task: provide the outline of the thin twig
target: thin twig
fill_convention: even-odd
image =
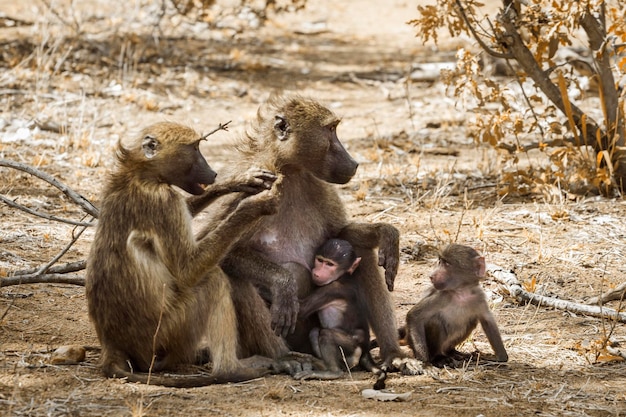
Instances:
[[[222,124],[221,122],[218,126],[218,127],[206,134],[202,135],[202,139],[207,139],[208,137],[221,130],[228,131],[228,125],[233,121],[229,121],[227,122]]]
[[[73,233],[72,239],[65,248],[50,261],[46,264],[41,267],[36,273],[40,275],[46,273],[52,265],[53,265],[69,250],[82,234],[86,230],[87,226],[83,226],[76,234]],[[92,220],[93,222],[93,217]]]
[[[40,212],[22,205],[10,199],[5,196],[0,194],[0,200],[9,206],[23,211],[35,216],[50,220],[68,224],[78,226],[85,226],[83,227],[93,226],[93,223],[89,223],[79,222],[73,220],[56,217],[56,216]]]
[[[69,198],[82,208],[88,214],[98,219],[99,214],[98,209],[87,199],[74,191],[69,187],[48,174],[41,171],[33,167],[20,163],[8,160],[0,159],[0,166],[16,169],[27,173],[47,182],[61,191]]]
[[[479,44],[485,52],[494,57],[508,59],[512,59],[514,58],[513,54],[509,53],[505,53],[499,52],[494,50],[485,43],[476,31],[474,27],[469,20],[460,0],[456,0],[456,5],[458,12],[468,28],[474,38]]]

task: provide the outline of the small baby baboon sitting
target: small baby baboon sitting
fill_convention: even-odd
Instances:
[[[441,251],[437,268],[429,275],[433,285],[424,297],[407,314],[405,331],[408,342],[414,353],[415,358],[439,366],[453,364],[468,357],[457,351],[456,346],[468,338],[479,321],[496,355],[497,361],[506,362],[508,357],[494,317],[488,306],[485,295],[478,282],[485,276],[485,259],[471,247],[457,244],[450,244]]]

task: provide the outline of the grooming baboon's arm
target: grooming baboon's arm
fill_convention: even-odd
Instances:
[[[180,265],[182,277],[186,277],[190,280],[198,280],[206,273],[206,265],[218,265],[243,234],[250,229],[261,215],[271,214],[275,212],[277,202],[275,196],[275,190],[266,193],[253,195],[242,199],[236,210],[228,215],[198,242],[197,246],[190,255],[195,261]]]
[[[192,216],[196,215],[214,201],[218,198],[230,193],[237,192],[241,192],[249,194],[255,194],[267,189],[271,188],[272,184],[276,179],[276,175],[266,170],[251,168],[243,173],[234,175],[223,182],[214,184],[207,187],[204,193],[200,195],[187,198],[187,203]]]
[[[338,237],[347,240],[354,246],[369,249],[378,248],[378,265],[385,269],[385,281],[389,291],[393,291],[395,279],[398,270],[399,262],[399,232],[394,226],[384,223],[367,224],[369,223],[350,223],[341,230]]]

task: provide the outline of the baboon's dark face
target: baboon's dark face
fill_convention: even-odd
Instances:
[[[347,183],[354,175],[358,167],[358,164],[345,149],[339,140],[336,132],[339,121],[321,127],[321,140],[327,144],[327,150],[319,166],[318,177],[330,183],[343,184]]]
[[[306,169],[322,180],[332,183],[341,184],[347,183],[355,174],[358,164],[345,149],[337,135],[337,127],[340,121],[332,112],[315,101],[298,99],[291,102],[275,116],[274,131],[276,137],[279,141],[279,158],[284,166],[295,166]]]
[[[450,244],[440,252],[438,265],[434,271],[430,274],[430,279],[434,287],[439,291],[452,290],[464,286],[473,286],[478,285],[479,280],[484,274],[485,267],[484,260],[475,250],[467,246],[456,244]]]
[[[205,186],[214,183],[217,173],[211,169],[207,162],[199,150],[199,142],[181,145],[178,151],[165,162],[165,170],[164,175],[168,182],[179,187],[187,192],[196,195],[203,194]]]
[[[199,145],[203,138],[192,129],[172,122],[160,122],[146,128],[142,133],[139,148],[132,151],[137,165],[141,170],[141,177],[150,178],[158,182],[177,186],[189,193],[196,195],[203,194],[204,186],[214,183],[217,174],[210,167],[200,151]]]

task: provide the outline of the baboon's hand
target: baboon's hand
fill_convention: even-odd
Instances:
[[[240,176],[233,179],[233,184],[230,190],[251,194],[255,194],[265,190],[270,190],[278,177],[272,172],[256,167],[252,167]]]
[[[299,308],[299,304],[296,291],[297,286],[295,282],[289,281],[289,282],[278,284],[274,293],[271,308],[272,328],[276,335],[284,337],[294,332],[296,324]]]
[[[385,270],[385,281],[389,291],[393,291],[394,287],[395,278],[398,270],[400,253],[399,248],[399,231],[394,226],[386,224],[381,224],[380,227],[379,250],[378,254],[379,260],[378,265],[383,267]]]

